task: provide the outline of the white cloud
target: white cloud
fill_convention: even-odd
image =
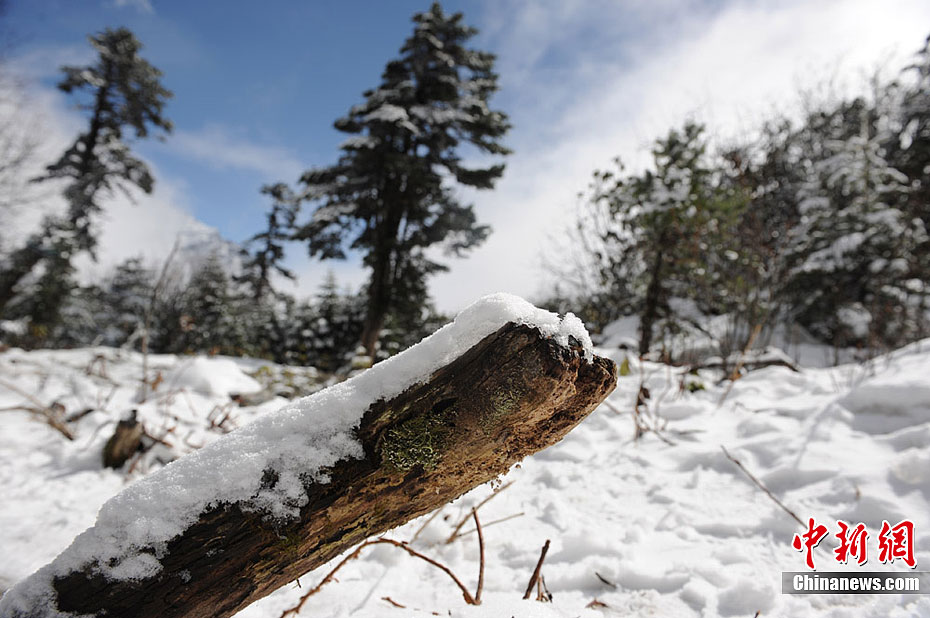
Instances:
[[[147,195],[135,190],[133,200],[118,191],[103,201],[104,212],[98,221],[100,231],[97,263],[82,255],[76,263],[83,281],[94,280],[106,273],[113,265],[129,257],[141,256],[151,263],[159,263],[167,255],[178,233],[184,231],[203,231],[211,228],[196,220],[189,211],[186,196],[188,192],[183,183],[166,177],[153,167],[152,171],[157,180],[154,193]],[[0,106],[0,114],[13,114],[16,122],[36,129],[37,149],[22,172],[25,178],[40,177],[46,164],[57,159],[74,138],[84,127],[85,121],[73,110],[66,107],[65,99],[52,89],[33,86],[23,92],[26,103],[18,107]],[[64,211],[65,205],[58,183],[45,182],[27,185],[29,202],[11,212],[3,212],[2,239],[5,248],[11,248],[35,229],[45,214]],[[23,67],[16,60],[16,68]]]
[[[213,124],[196,131],[177,130],[162,147],[177,155],[199,161],[215,169],[224,170],[232,169],[257,172],[270,181],[296,181],[304,167],[297,157],[286,149],[276,146],[259,144],[236,136],[226,127]]]
[[[95,61],[95,55],[93,50],[88,44],[75,44],[64,46],[46,46],[33,48],[28,52],[10,59],[4,68],[9,68],[12,74],[31,80],[50,79],[57,79],[61,77],[61,66],[81,66],[90,64]]]
[[[924,42],[930,20],[930,3],[918,0],[795,2],[738,2],[716,13],[706,13],[689,21],[687,12],[671,11],[666,2],[651,10],[646,2],[635,4],[632,12],[625,3],[551,2],[499,3],[488,11],[490,23],[484,27],[487,46],[498,49],[503,85],[521,89],[511,96],[521,107],[507,110],[516,128],[507,140],[515,152],[509,159],[507,173],[494,192],[471,194],[481,220],[491,223],[495,233],[467,260],[454,263],[452,271],[433,280],[432,291],[442,309],[456,310],[484,293],[502,290],[530,297],[542,294],[551,283],[539,265],[550,234],[571,216],[578,192],[585,189],[594,169],[605,169],[616,154],[635,167],[644,164],[648,143],[692,115],[708,123],[711,131],[722,138],[742,134],[775,110],[786,111],[797,104],[799,88],[809,88],[833,78],[841,93],[856,89],[881,60],[895,68]],[[564,31],[582,33],[595,32],[598,46],[575,42],[583,51],[572,57],[570,71],[554,76],[541,60],[553,52],[548,32],[557,40]],[[611,29],[643,33],[627,43],[610,38]],[[632,27],[621,19],[640,19]],[[508,81],[506,70],[517,76]]]
[[[128,7],[136,9],[138,12],[148,14],[154,14],[154,9],[150,1],[150,0],[114,0],[114,7],[121,8]]]
[[[105,202],[104,213],[100,218],[97,259],[95,263],[84,255],[77,261],[78,267],[85,281],[98,281],[109,272],[114,265],[130,257],[141,257],[148,265],[159,265],[167,257],[179,234],[197,233],[206,237],[213,228],[197,220],[188,210],[185,196],[187,192],[184,184],[159,175],[157,169],[152,170],[159,180],[152,194],[144,194],[138,191],[133,191],[133,200],[119,192]]]

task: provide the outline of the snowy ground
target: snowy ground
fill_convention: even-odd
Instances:
[[[794,534],[805,531],[747,478],[722,452],[723,445],[805,522],[809,516],[828,526],[830,535],[813,554],[819,570],[909,570],[902,564],[879,564],[876,539],[883,520],[915,522],[917,571],[930,569],[930,339],[864,365],[793,371],[780,366],[759,370],[738,381],[719,406],[727,386],[716,387],[714,374],[686,375],[683,384],[706,387],[693,393],[681,389],[680,370],[634,362],[610,399],[559,444],[525,461],[500,481],[512,484],[479,510],[488,549],[483,605],[470,608],[445,574],[388,546],[372,547],[308,601],[301,615],[374,617],[432,615],[471,617],[530,616],[815,616],[930,616],[930,595],[782,596],[780,572],[805,570],[803,555],[790,546]],[[237,406],[229,393],[252,393],[262,388],[247,372],[278,385],[296,380],[295,374],[255,361],[159,356],[151,361],[164,377],[146,404],[136,403],[141,359],[135,354],[97,347],[88,350],[26,352],[11,350],[0,354],[0,502],[0,591],[52,559],[89,525],[106,499],[165,460],[203,444],[286,401],[279,396],[256,406]],[[391,538],[414,541],[412,546],[450,566],[473,591],[478,571],[477,535],[467,533],[449,545],[444,542],[457,522],[493,489],[484,485],[445,508],[427,524],[424,517],[390,533]],[[126,471],[102,470],[99,453],[115,422],[135,408],[149,433],[171,445],[159,444]],[[867,567],[839,566],[832,557],[838,520],[865,523],[870,533]],[[239,613],[242,618],[277,617],[329,570],[324,567]],[[95,409],[71,424],[77,438],[72,442],[31,414],[11,408],[36,405],[24,393],[46,405],[58,401],[67,415]],[[650,432],[634,442],[631,412],[642,379],[651,393],[646,420],[665,424],[660,437]],[[543,543],[552,540],[543,572],[553,603],[520,600]],[[621,362],[624,352],[599,350]],[[312,383],[312,371],[297,374]]]

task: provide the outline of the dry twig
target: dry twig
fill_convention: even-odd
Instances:
[[[140,396],[140,403],[144,403],[147,399],[149,383],[148,374],[149,348],[149,338],[152,320],[159,294],[166,281],[169,267],[180,245],[180,236],[177,236],[171,249],[163,264],[158,278],[155,285],[152,289],[148,304],[144,312],[143,321],[143,331],[141,345],[142,356],[142,374]],[[157,382],[160,382],[160,373],[157,381],[151,384],[153,392],[157,387]]]
[[[483,525],[484,530],[485,529],[491,526],[505,522],[525,515],[525,512],[521,512],[512,514],[489,522]],[[477,529],[470,529],[470,530],[463,532],[458,535],[458,538],[466,536],[475,533]]]
[[[479,549],[479,576],[476,591],[473,602],[477,605],[481,603],[481,598],[484,582],[485,560],[485,545],[481,526],[477,514],[477,506],[471,511],[475,524],[478,537]]]
[[[788,508],[766,487],[750,472],[745,467],[740,461],[732,456],[722,444],[721,447],[726,457],[740,468],[754,484],[758,487],[767,495],[783,510],[802,526],[805,526],[804,522],[794,512]]]
[[[525,592],[523,599],[529,599],[531,593],[539,578],[542,565],[550,545],[550,541],[548,538],[542,548],[540,556]]]
[[[309,598],[317,593],[325,585],[334,579],[335,574],[346,564],[351,561],[357,559],[363,549],[376,544],[388,544],[400,548],[412,556],[421,559],[446,573],[459,588],[463,595],[465,602],[470,605],[478,605],[477,601],[449,567],[411,548],[407,543],[385,538],[381,538],[365,541],[336,565],[317,585],[302,596],[297,605],[284,611],[279,618],[285,618],[290,615],[297,615]],[[478,594],[480,596],[480,588],[483,583],[483,560],[482,562]]]
[[[429,525],[442,511],[445,505],[437,509],[432,513],[416,532],[411,539],[411,543],[417,540],[420,535]]]
[[[35,407],[22,406],[21,409],[41,417],[49,425],[58,431],[69,440],[74,440],[74,434],[58,417],[53,410],[51,406],[46,406],[34,396],[26,392],[15,385],[4,380],[0,380],[0,385],[30,401]]]
[[[553,602],[553,595],[549,590],[546,584],[544,576],[540,575],[538,582],[537,597],[537,601],[544,602]]]
[[[476,505],[472,510],[477,510],[506,489],[513,484],[512,480],[495,490]],[[471,516],[471,513],[468,513],[458,522],[453,531],[447,539],[446,544],[452,543],[459,535],[461,529]]]
[[[728,386],[717,403],[718,407],[722,405],[731,391],[736,381],[740,378],[740,373],[746,357],[759,334],[763,325],[760,323],[755,325],[746,344],[741,352],[736,365],[729,377],[730,381]]]
[[[390,597],[388,596],[384,596],[386,597],[382,597],[382,599],[390,604],[395,607],[403,609],[407,607],[395,601]]]

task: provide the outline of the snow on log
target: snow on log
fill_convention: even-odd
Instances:
[[[483,298],[462,312],[456,320],[412,348],[340,384],[293,403],[250,424],[134,483],[101,507],[97,522],[51,563],[10,589],[0,601],[2,618],[61,616],[186,617],[229,616],[366,539],[413,519],[506,472],[517,461],[558,441],[608,395],[617,382],[614,362],[593,355],[590,340],[579,319],[569,313],[564,320],[512,296],[501,294]]]

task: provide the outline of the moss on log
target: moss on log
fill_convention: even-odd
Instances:
[[[614,362],[598,357],[585,361],[579,347],[565,348],[526,326],[507,324],[451,363],[436,371],[428,382],[413,386],[389,401],[379,401],[367,410],[356,433],[365,451],[364,459],[340,461],[329,470],[330,483],[306,485],[309,498],[298,519],[281,528],[233,503],[202,513],[198,521],[167,544],[160,573],[144,581],[112,581],[95,572],[92,564],[54,581],[58,610],[80,614],[132,617],[219,617],[231,615],[364,540],[431,511],[470,490],[505,473],[514,463],[558,441],[608,395],[617,382]]]

